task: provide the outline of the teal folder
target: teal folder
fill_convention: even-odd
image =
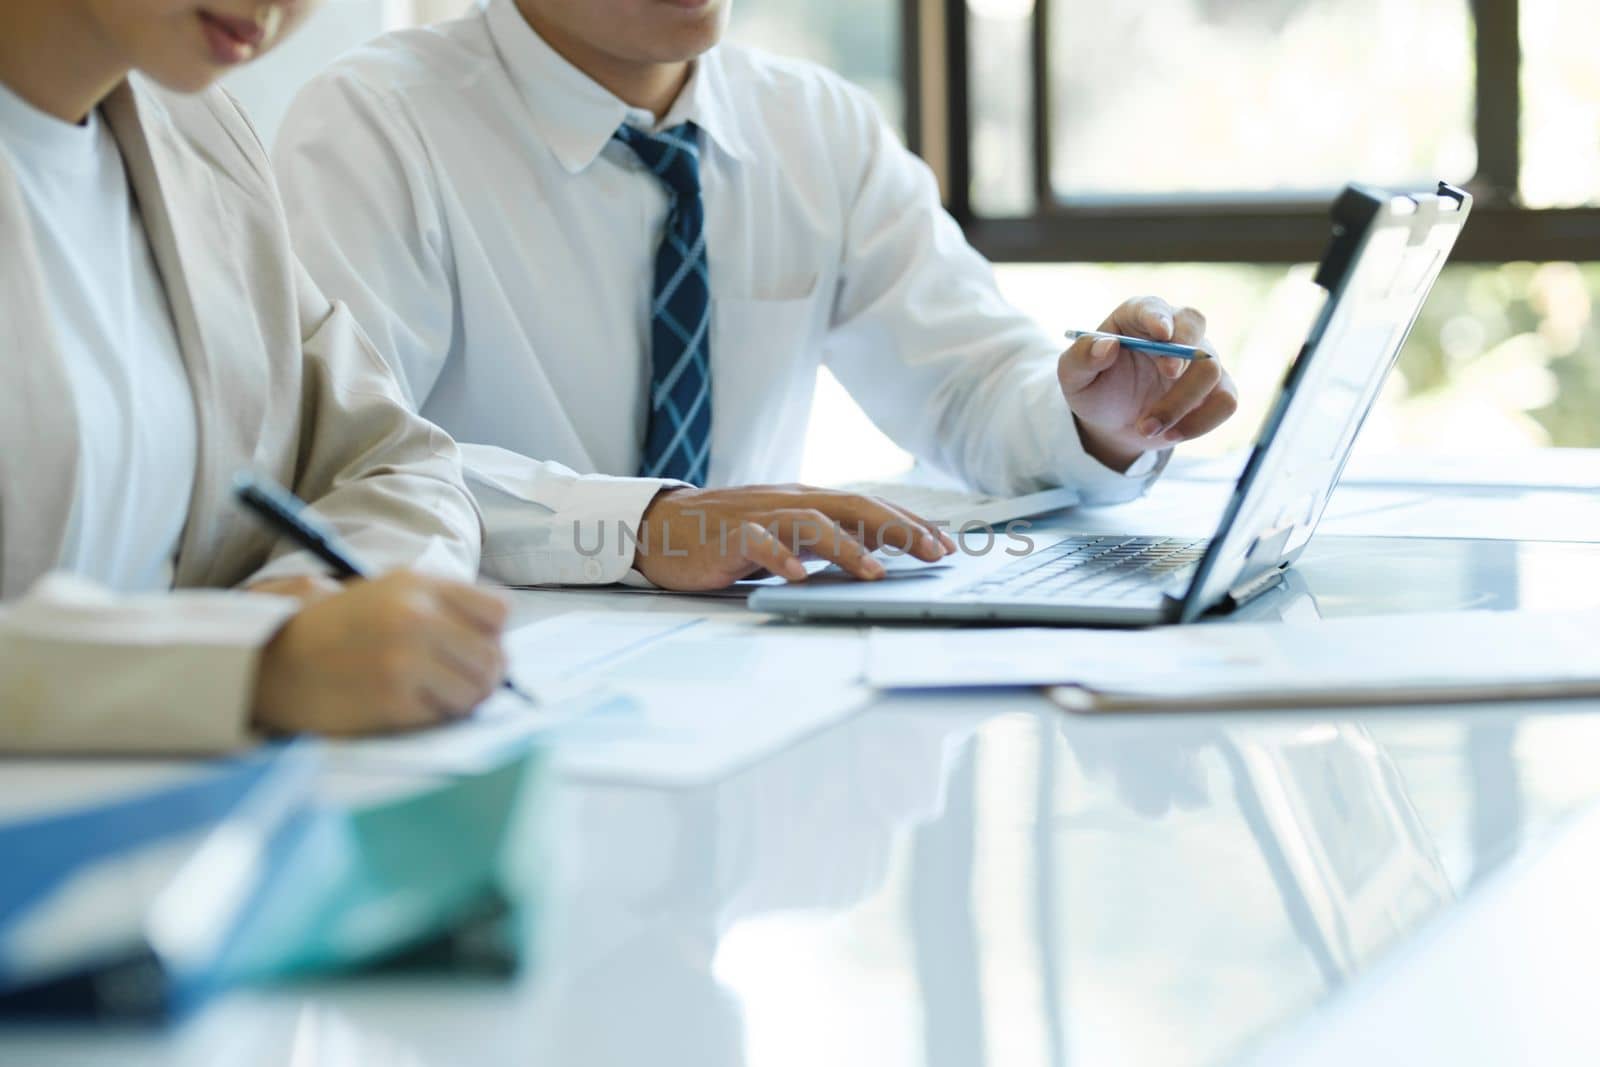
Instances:
[[[530,947],[521,931],[537,908],[546,848],[542,822],[542,764],[538,751],[524,751],[481,773],[468,777],[428,780],[398,796],[368,803],[322,807],[312,813],[292,848],[282,856],[214,966],[214,981],[225,984],[386,965],[412,965],[504,973],[514,970]]]
[[[246,983],[380,966],[408,966],[507,975],[527,958],[548,860],[543,820],[541,757],[535,749],[511,753],[476,775],[422,779],[364,802],[317,802],[323,755],[315,742],[295,742],[239,760],[205,765],[181,783],[110,804],[0,829],[0,1020],[85,1020],[164,1021],[187,1014],[220,990]],[[154,887],[106,920],[80,902],[126,897],[128,862],[138,862]]]

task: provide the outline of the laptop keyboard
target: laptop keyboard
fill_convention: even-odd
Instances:
[[[962,599],[1002,600],[1081,599],[1112,601],[1152,599],[1179,572],[1196,564],[1210,543],[1205,539],[1152,537],[1084,536],[1068,538],[997,570],[957,594]]]

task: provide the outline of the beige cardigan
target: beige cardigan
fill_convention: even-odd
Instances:
[[[174,594],[117,597],[76,579],[53,576],[66,537],[78,461],[76,415],[41,279],[30,223],[9,166],[0,158],[0,751],[216,751],[246,742],[257,650],[293,611],[293,603],[273,597],[188,590],[225,588],[266,576],[324,572],[324,568],[269,535],[231,501],[231,477],[246,466],[268,474],[307,498],[374,566],[418,565],[468,580],[475,574],[482,533],[454,445],[445,434],[407,410],[384,364],[343,306],[329,303],[294,257],[266,153],[235,103],[220,90],[185,98],[134,79],[108,97],[102,111],[119,145],[170,305],[196,402],[200,448],[197,469],[172,474],[194,479],[191,506],[176,561]]]

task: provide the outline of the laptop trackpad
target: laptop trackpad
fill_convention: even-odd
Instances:
[[[874,556],[885,567],[886,575],[881,581],[920,579],[931,579],[945,576],[954,567],[947,561],[928,563],[908,555],[889,556],[879,553]],[[829,563],[811,572],[806,585],[833,584],[846,582],[855,583],[861,581],[834,564]]]

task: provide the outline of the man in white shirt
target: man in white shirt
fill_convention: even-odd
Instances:
[[[760,567],[801,578],[794,550],[832,526],[813,550],[867,579],[883,572],[865,552],[886,540],[934,560],[954,545],[915,516],[848,494],[758,485],[795,477],[818,366],[825,362],[881,429],[916,456],[986,492],[1018,493],[1067,484],[1093,504],[1126,500],[1146,489],[1171,444],[1209,431],[1233,414],[1236,394],[1217,361],[1153,360],[1107,341],[1082,341],[1066,352],[998,295],[990,270],[942,208],[931,172],[901,145],[864,93],[822,69],[719,42],[729,0],[491,0],[458,22],[386,36],[345,57],[302,91],[280,133],[276,161],[300,255],[319,283],[348,304],[397,369],[420,412],[468,445],[468,465],[490,524],[484,569],[511,582],[614,582],[636,573],[667,588],[715,588]],[[1147,297],[1124,304],[1103,325],[1109,331],[1206,346],[1202,316]],[[654,552],[614,534],[620,523]]]

